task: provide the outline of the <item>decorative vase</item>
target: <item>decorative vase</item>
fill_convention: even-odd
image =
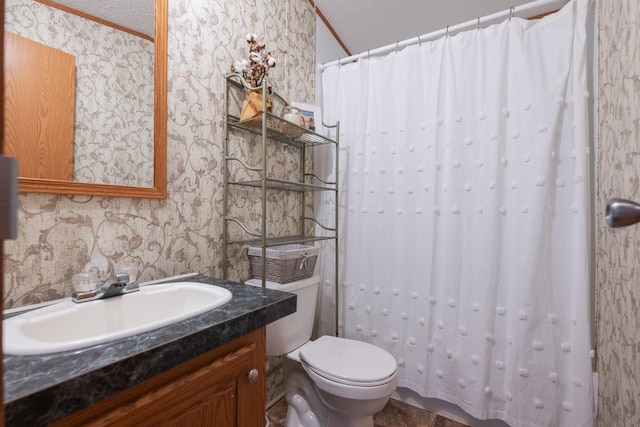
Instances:
[[[240,119],[242,121],[252,119],[261,116],[262,112],[263,104],[263,95],[261,91],[251,91],[247,100],[243,101]],[[271,99],[267,96],[266,103],[267,112],[273,112],[273,105]]]

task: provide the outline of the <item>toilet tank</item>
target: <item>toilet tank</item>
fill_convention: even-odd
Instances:
[[[267,288],[297,294],[297,303],[296,312],[267,325],[266,332],[267,347],[266,352],[268,356],[276,356],[286,354],[306,343],[311,337],[313,328],[316,309],[316,300],[320,279],[318,275],[305,279],[283,284],[266,281]],[[261,279],[252,279],[245,283],[261,287]]]

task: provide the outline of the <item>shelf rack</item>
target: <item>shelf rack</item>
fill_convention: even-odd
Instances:
[[[223,277],[228,280],[229,256],[229,245],[261,246],[262,252],[262,260],[266,260],[266,247],[288,244],[303,244],[326,240],[335,240],[335,283],[336,300],[338,295],[338,209],[336,209],[334,226],[325,226],[306,214],[306,195],[312,192],[329,191],[334,193],[336,206],[338,202],[338,185],[337,172],[335,182],[326,182],[311,172],[312,166],[305,163],[308,151],[320,146],[334,145],[335,172],[338,170],[339,142],[339,123],[332,125],[322,124],[326,129],[335,129],[335,140],[285,120],[277,115],[269,112],[253,119],[241,121],[239,115],[242,100],[246,99],[250,91],[261,91],[267,93],[267,78],[263,79],[262,86],[258,88],[248,86],[240,74],[230,73],[225,75],[224,102],[224,134],[223,161],[224,189],[223,201],[224,209],[223,238]],[[267,191],[281,191],[299,194],[301,202],[300,227],[297,234],[275,237],[270,237],[267,228]],[[252,230],[238,218],[231,216],[228,202],[235,187],[254,188],[260,190],[261,206],[261,218],[259,230]],[[300,160],[300,181],[287,181],[268,176],[268,166],[267,145],[272,144],[286,144],[299,152]],[[247,160],[230,154],[235,133],[245,133],[259,136],[261,141],[261,157],[259,165],[249,165]],[[236,162],[246,171],[259,175],[259,179],[231,179],[230,172],[232,162]],[[327,231],[327,235],[309,235],[305,233],[306,226],[311,223]],[[270,96],[274,102],[274,111],[289,104],[279,94],[271,92]],[[232,239],[229,234],[229,224],[236,224],[242,231],[243,238]],[[262,286],[266,287],[266,262],[262,262]],[[266,111],[266,97],[263,97],[262,112]],[[339,324],[336,317],[336,331]]]

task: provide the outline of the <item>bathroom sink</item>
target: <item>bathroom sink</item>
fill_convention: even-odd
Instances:
[[[222,305],[231,300],[231,292],[219,286],[192,282],[175,282],[164,284],[158,284],[140,287],[140,291],[105,299],[80,303],[69,301],[59,303],[3,320],[3,346],[6,353],[19,355],[44,354],[78,349],[130,336],[165,326],[198,315]]]

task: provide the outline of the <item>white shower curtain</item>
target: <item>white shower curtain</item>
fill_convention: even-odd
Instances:
[[[557,13],[535,21],[512,18],[499,24],[412,46],[386,56],[328,68],[323,73],[324,122],[340,121],[339,215],[340,219],[340,318],[343,336],[373,343],[391,352],[399,363],[399,384],[424,396],[439,398],[456,404],[478,419],[502,418],[512,426],[592,426],[593,399],[590,318],[590,194],[586,58],[586,0],[573,0]],[[323,286],[320,332],[331,333],[332,286]],[[326,196],[318,213],[320,222],[330,223],[336,205]],[[332,285],[331,262],[325,262],[324,285]]]

